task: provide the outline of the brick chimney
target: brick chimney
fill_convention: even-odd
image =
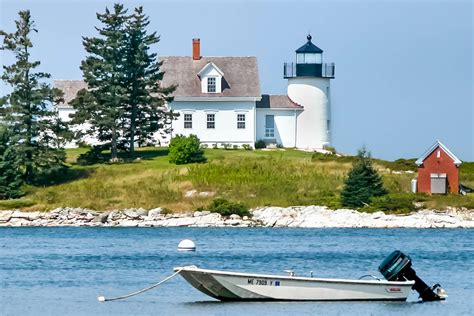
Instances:
[[[199,60],[201,59],[200,50],[200,40],[199,38],[195,38],[192,40],[193,50],[193,60]]]

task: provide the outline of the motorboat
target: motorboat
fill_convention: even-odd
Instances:
[[[387,301],[405,301],[413,288],[420,293],[420,297],[425,301],[443,300],[447,297],[446,292],[437,284],[431,288],[419,278],[411,267],[411,258],[399,251],[395,251],[380,265],[379,270],[386,280],[371,276],[369,280],[364,276],[358,279],[338,279],[296,276],[291,272],[287,275],[281,275],[235,272],[216,270],[202,269],[195,266],[177,267],[173,269],[195,288],[207,295],[222,301],[251,301],[255,300],[266,301],[270,300],[287,301],[376,301],[380,300]]]

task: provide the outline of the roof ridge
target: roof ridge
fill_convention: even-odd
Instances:
[[[453,159],[455,165],[459,166],[463,162],[455,155],[439,140],[439,139],[414,162],[418,166],[422,165],[424,161],[436,148],[441,147],[446,154],[451,158]]]

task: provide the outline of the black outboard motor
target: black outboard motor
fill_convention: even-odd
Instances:
[[[410,257],[397,250],[391,253],[382,263],[378,268],[381,274],[389,281],[399,281],[414,280],[415,282],[412,288],[418,292],[423,301],[431,301],[444,300],[447,296],[445,291],[437,284],[432,287],[430,287],[416,275],[416,273],[412,268],[412,262]]]

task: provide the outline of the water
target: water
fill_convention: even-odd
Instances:
[[[447,315],[474,314],[474,230],[458,229],[434,230],[400,229],[349,229],[179,228],[0,228],[0,314],[5,315],[291,315],[338,314],[343,315],[438,314]],[[221,303],[195,290],[179,276],[153,290],[123,301],[98,303],[97,295],[111,297],[129,293],[157,282],[172,273],[172,267],[193,264],[207,268],[282,274],[282,270],[293,269],[300,275],[308,275],[311,270],[319,277],[356,278],[365,274],[377,274],[377,266],[393,249],[400,249],[412,257],[415,270],[428,284],[441,283],[448,293],[448,300],[444,302],[417,303],[417,293],[412,294],[407,302],[259,302]],[[196,253],[179,253],[176,249],[180,239],[191,238],[198,244]]]

